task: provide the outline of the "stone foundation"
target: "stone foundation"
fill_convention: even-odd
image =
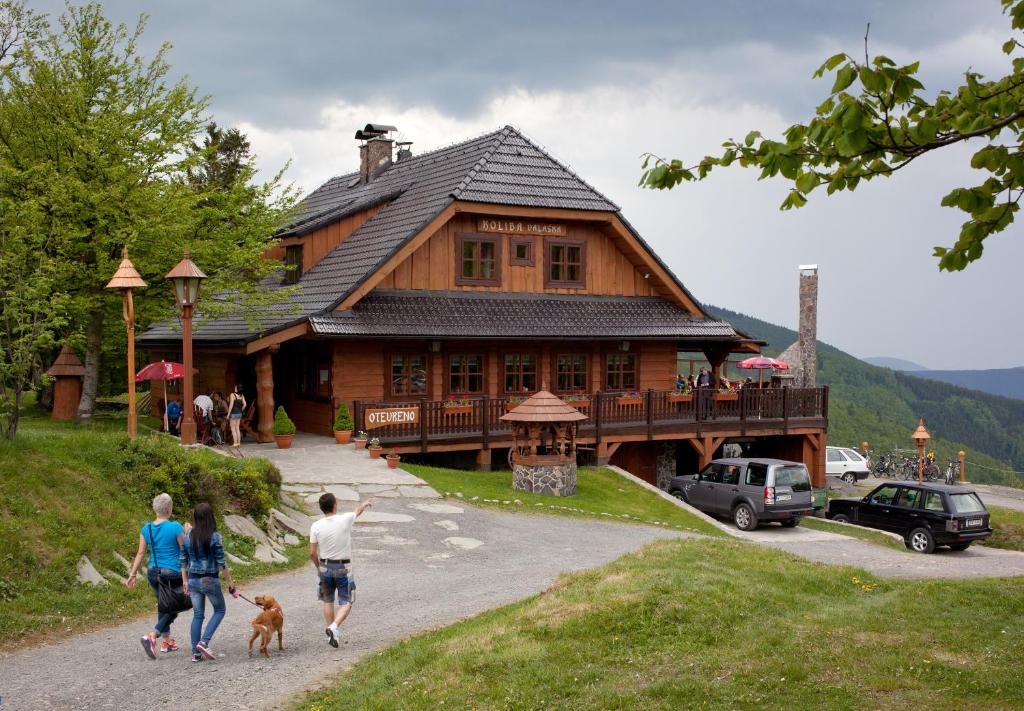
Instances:
[[[674,443],[658,443],[656,463],[656,486],[664,491],[668,491],[670,487],[672,477],[676,475],[676,447]]]
[[[531,493],[562,497],[574,495],[576,491],[577,467],[575,460],[564,464],[532,465],[513,463],[513,489]]]

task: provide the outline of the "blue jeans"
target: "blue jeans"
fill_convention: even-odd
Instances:
[[[147,579],[155,594],[158,594],[159,577],[172,583],[176,586],[180,586],[181,578],[180,572],[169,570],[171,569],[158,569],[150,567],[147,572]],[[169,630],[170,626],[176,618],[178,614],[177,612],[162,613],[158,612],[157,624],[154,628],[158,635],[164,636],[169,634]]]
[[[191,625],[191,644],[193,653],[198,653],[197,644],[201,641],[208,644],[225,615],[226,608],[225,601],[218,577],[195,577],[189,576],[189,592],[193,607],[193,617]],[[203,624],[205,617],[205,602],[208,597],[212,605],[214,612],[206,626],[205,633],[203,633]]]

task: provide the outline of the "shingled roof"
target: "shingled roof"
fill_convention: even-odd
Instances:
[[[488,292],[408,291],[376,290],[361,300],[350,310],[313,315],[310,320],[313,333],[325,336],[345,337],[364,336],[388,336],[392,337],[514,339],[542,337],[604,339],[653,338],[668,339],[730,339],[745,338],[724,321],[693,316],[670,302],[656,297],[615,297]]]
[[[616,205],[512,127],[507,127],[465,142],[395,162],[371,182],[362,183],[357,172],[332,178],[302,201],[295,219],[278,236],[302,235],[378,204],[385,206],[301,277],[295,295],[273,308],[257,329],[240,317],[219,318],[199,323],[194,336],[197,342],[237,342],[251,340],[317,315],[328,314],[456,199],[506,205],[618,212]],[[178,340],[179,334],[166,322],[149,328],[139,341],[152,344]],[[282,288],[275,282],[267,285],[270,290]]]

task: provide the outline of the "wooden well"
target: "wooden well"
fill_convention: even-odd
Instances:
[[[570,496],[576,492],[576,423],[588,417],[549,392],[542,390],[499,418],[512,423],[513,445],[510,456],[513,473],[513,487],[518,490],[557,496]]]
[[[65,345],[56,359],[45,374],[55,377],[53,408],[51,417],[55,420],[72,420],[76,418],[82,389],[82,378],[86,369],[69,345]]]

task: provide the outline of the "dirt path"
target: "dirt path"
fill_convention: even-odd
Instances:
[[[327,646],[312,567],[272,577],[243,592],[249,596],[268,593],[280,600],[286,613],[285,653],[273,652],[271,660],[247,657],[246,646],[255,609],[240,600],[228,600],[228,613],[212,644],[220,660],[191,664],[186,653],[190,612],[175,622],[172,631],[184,649],[151,662],[144,656],[138,640],[150,625],[135,623],[74,637],[67,641],[0,657],[0,694],[3,710],[136,708],[141,709],[182,708],[194,704],[203,709],[261,709],[281,707],[297,693],[339,673],[361,657],[403,638],[548,589],[560,573],[601,565],[652,541],[681,534],[638,526],[488,511],[431,500],[395,499],[377,501],[370,522],[357,525],[354,558],[358,590],[356,607],[344,627],[344,643],[338,651]]]

